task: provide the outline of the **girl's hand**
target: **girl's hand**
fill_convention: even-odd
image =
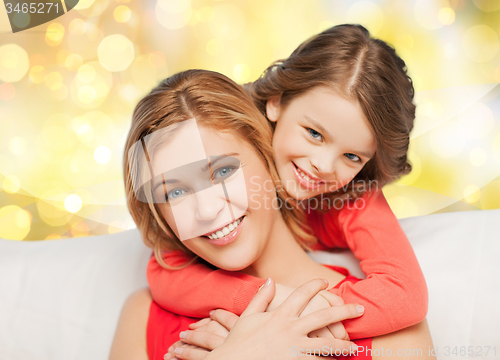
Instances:
[[[188,325],[191,330],[180,332],[180,340],[175,343],[169,348],[168,352],[164,357],[165,360],[181,359],[192,360],[204,359],[210,351],[221,345],[224,341],[232,327],[239,317],[236,315],[224,310],[216,310],[211,315],[212,319],[208,318],[203,319],[195,323]]]
[[[269,312],[264,312],[274,295],[274,282],[269,278],[267,284],[258,292],[240,318],[234,325],[223,345],[208,354],[205,360],[232,360],[236,358],[243,360],[250,359],[272,360],[290,359],[305,355],[300,350],[329,348],[346,353],[355,351],[356,345],[347,341],[338,339],[310,338],[306,335],[318,328],[322,328],[345,319],[358,317],[363,314],[352,304],[329,307],[312,313],[301,318],[300,316],[310,300],[320,291],[324,289],[327,285],[322,279],[317,279],[307,282],[296,290],[276,309]]]

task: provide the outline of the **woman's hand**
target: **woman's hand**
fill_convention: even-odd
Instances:
[[[258,292],[240,318],[233,326],[227,338],[222,345],[207,355],[206,360],[232,360],[236,358],[243,360],[250,359],[274,360],[289,359],[302,355],[309,349],[330,349],[334,351],[348,353],[356,350],[356,345],[348,341],[329,338],[309,338],[308,333],[345,319],[358,317],[362,315],[353,304],[330,307],[312,313],[300,318],[301,314],[311,299],[320,291],[326,288],[327,283],[320,279],[311,280],[298,288],[280,306],[269,312],[264,312],[274,295],[274,282],[269,278],[265,286]]]
[[[322,290],[311,299],[299,317],[303,317],[316,311],[334,306],[340,306],[345,304],[342,298],[326,290]],[[338,339],[349,340],[349,336],[342,323],[338,321],[337,323],[328,325],[327,327],[313,331],[308,335],[311,337],[336,338]],[[290,287],[279,284],[276,284],[275,296],[269,304],[266,311],[271,311],[278,307],[295,289]]]

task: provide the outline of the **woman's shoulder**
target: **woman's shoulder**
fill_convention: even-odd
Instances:
[[[151,293],[147,287],[136,291],[129,296],[125,302],[121,312],[114,339],[112,345],[109,359],[112,360],[116,359],[125,360],[129,359],[146,360],[148,359],[146,344],[146,332],[148,321],[150,308],[152,301]]]

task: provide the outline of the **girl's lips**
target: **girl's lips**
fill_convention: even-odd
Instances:
[[[297,180],[301,186],[307,189],[314,190],[318,189],[320,186],[326,184],[326,182],[325,181],[314,177],[299,167],[294,163],[292,161],[294,173],[297,179]],[[315,183],[310,182],[305,179],[300,175],[299,170],[303,172],[308,176],[309,176],[311,180],[316,181]]]
[[[246,216],[243,216],[240,222],[236,228],[228,234],[224,236],[221,238],[213,239],[209,239],[207,236],[207,241],[211,244],[213,245],[220,246],[226,245],[234,241],[238,236],[240,232],[242,227],[242,223],[243,223]],[[210,234],[213,233],[212,231]]]

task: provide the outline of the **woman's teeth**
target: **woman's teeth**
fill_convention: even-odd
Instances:
[[[240,223],[242,218],[238,219],[232,223],[231,223],[220,230],[209,235],[207,236],[211,239],[216,239],[221,238],[229,234],[237,228],[237,227]]]
[[[297,167],[298,172],[303,179],[313,184],[318,184],[322,182],[323,181],[317,181],[310,179],[311,178],[300,169]]]

